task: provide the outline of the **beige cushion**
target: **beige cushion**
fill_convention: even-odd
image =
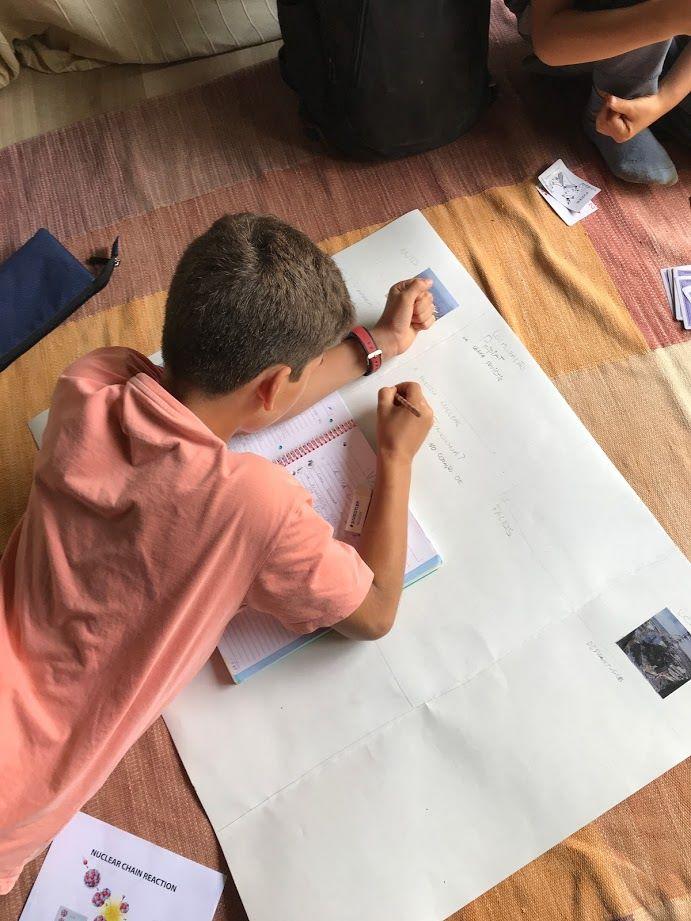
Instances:
[[[48,72],[89,69],[108,63],[162,63],[212,55],[277,39],[280,35],[275,0],[191,0],[181,3],[162,0],[15,0],[0,6],[0,86],[4,86],[19,73],[20,64]]]

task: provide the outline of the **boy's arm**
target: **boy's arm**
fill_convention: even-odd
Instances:
[[[433,416],[418,384],[406,383],[379,392],[377,473],[373,496],[357,550],[374,574],[372,586],[364,601],[354,613],[335,625],[334,629],[346,636],[357,639],[379,639],[389,631],[394,622],[402,589],[407,549],[408,507],[412,462],[432,424]],[[393,402],[397,391],[419,410],[420,418]]]
[[[678,58],[673,67],[660,83],[658,93],[631,99],[622,99],[611,94],[602,94],[604,102],[596,121],[597,131],[611,137],[618,143],[622,143],[630,139],[656,121],[681,102],[691,91],[691,41]]]
[[[382,317],[372,330],[372,335],[378,347],[382,349],[382,358],[386,360],[400,354],[409,348],[419,331],[427,329],[434,324],[434,303],[429,289],[432,284],[430,280],[415,278],[396,283],[390,290]],[[325,396],[363,375],[366,365],[363,349],[355,342],[347,340],[324,352],[324,361],[313,373],[300,399],[283,418],[287,419],[296,415],[313,405]]]
[[[594,11],[581,11],[573,8],[573,0],[532,0],[532,38],[536,55],[546,64],[556,66],[589,62],[610,58],[641,47],[691,32],[691,3],[687,0],[648,0],[628,7]]]

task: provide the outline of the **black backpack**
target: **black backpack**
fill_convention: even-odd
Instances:
[[[284,81],[299,95],[301,115],[311,132],[348,155],[360,158],[395,158],[447,144],[473,125],[491,97],[487,61],[490,0],[278,0],[278,12],[284,45],[278,54]]]

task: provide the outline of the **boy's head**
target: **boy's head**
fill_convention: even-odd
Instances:
[[[351,328],[355,311],[338,268],[307,236],[274,217],[242,213],[221,217],[205,233],[192,242],[182,256],[173,277],[167,299],[162,344],[163,357],[169,379],[179,395],[195,392],[210,399],[260,384],[271,399],[257,419],[257,428],[282,414],[297,400],[324,351]]]

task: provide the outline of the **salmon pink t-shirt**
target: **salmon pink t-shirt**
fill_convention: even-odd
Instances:
[[[368,593],[373,574],[352,548],[334,539],[331,527],[315,513],[308,494],[285,470],[258,456],[231,452],[197,417],[162,387],[160,370],[136,351],[109,347],[91,353],[65,370],[57,385],[25,515],[13,533],[0,566],[0,893],[8,892],[25,863],[40,851],[104,782],[121,757],[208,659],[229,619],[245,602],[266,612],[299,634],[332,625],[352,613]]]

